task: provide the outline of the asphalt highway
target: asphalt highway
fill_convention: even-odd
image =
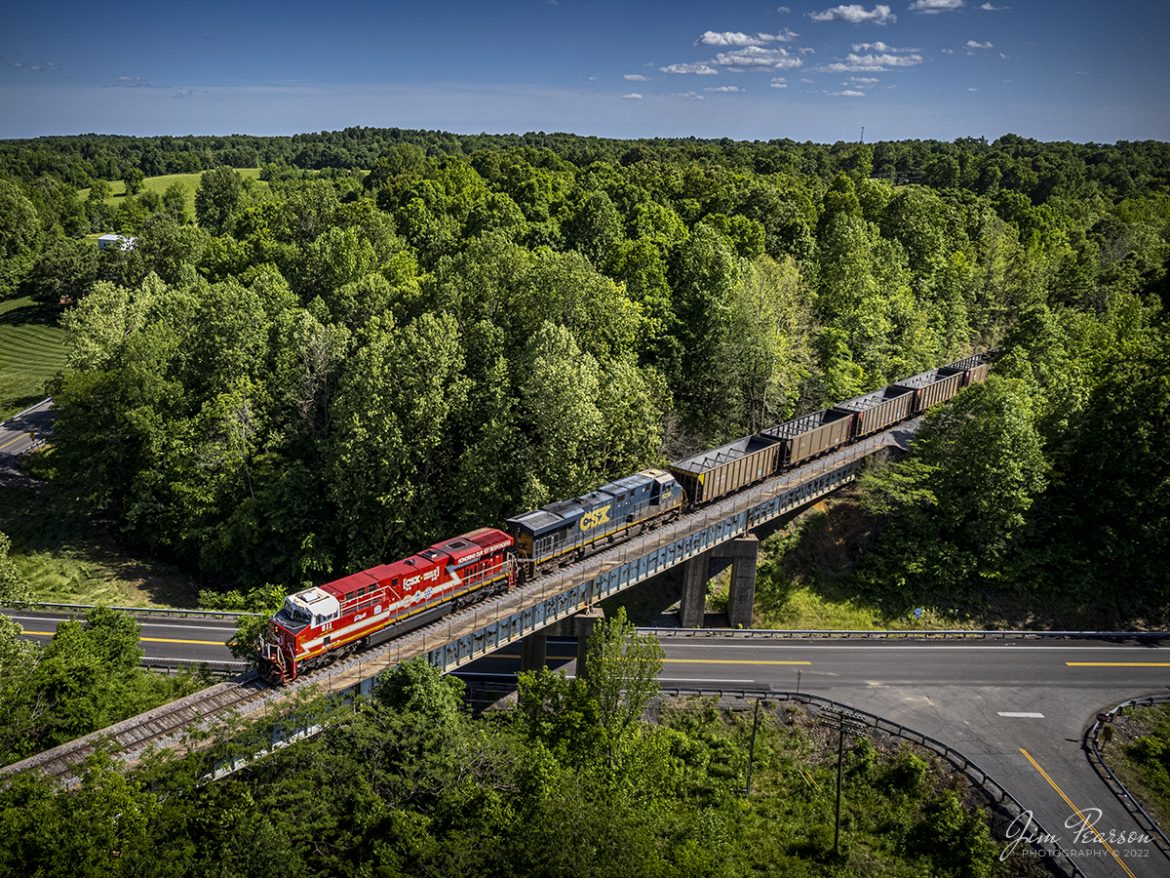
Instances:
[[[0,470],[15,468],[17,459],[26,453],[47,435],[55,416],[51,399],[47,399],[22,412],[0,425]]]
[[[1155,876],[1170,874],[1170,864],[1152,844],[1111,842],[1118,834],[1141,831],[1095,774],[1081,749],[1082,733],[1097,713],[1128,697],[1170,691],[1170,646],[1084,640],[1030,641],[806,641],[674,636],[661,639],[665,655],[663,685],[758,687],[816,694],[890,719],[953,746],[996,778],[1074,855],[1086,875]],[[214,663],[233,661],[224,644],[235,626],[223,619],[143,619],[143,649],[150,658]],[[460,671],[460,676],[512,680],[519,666],[520,648],[515,644]],[[12,615],[31,639],[46,640],[62,616],[18,611]],[[576,652],[575,640],[549,638],[549,666],[573,673]]]

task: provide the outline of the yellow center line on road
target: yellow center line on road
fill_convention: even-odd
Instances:
[[[182,644],[226,646],[225,641],[215,641],[191,639],[159,638],[157,637],[140,637],[139,642]],[[55,632],[24,629],[21,634],[33,636],[55,636]]]
[[[1070,667],[1116,667],[1120,668],[1143,667],[1151,667],[1166,668],[1170,667],[1170,662],[1069,662],[1064,663]]]
[[[744,660],[722,659],[691,659],[665,658],[664,663],[706,664],[725,665],[769,665],[790,666],[794,665],[805,666],[811,665],[811,661],[805,660]],[[486,657],[497,658],[521,658],[520,654],[500,652],[490,654]],[[575,654],[564,656],[560,655],[554,656],[550,655],[549,658],[555,658],[570,659],[575,658]]]
[[[22,433],[11,440],[0,446],[0,450],[3,450],[14,444],[24,438],[28,435],[33,435],[28,433]]]
[[[806,666],[811,665],[812,661],[804,660],[746,660],[724,659],[690,659],[669,658],[663,659],[664,663],[705,664],[730,665],[750,665],[789,666],[793,665]]]
[[[1085,815],[1071,800],[1025,748],[1020,747],[1019,751],[1082,821],[1082,826],[1087,827],[1110,854],[1129,878],[1137,878],[1113,848],[1097,830]]]

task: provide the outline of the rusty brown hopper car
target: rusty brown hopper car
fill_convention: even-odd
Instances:
[[[911,408],[911,413],[918,414],[953,397],[963,385],[966,371],[949,367],[943,367],[925,372],[900,381],[894,386],[908,389],[915,394],[915,401]]]
[[[960,388],[985,380],[990,369],[990,362],[987,354],[976,354],[947,365],[944,369],[959,371],[963,373]]]
[[[910,415],[916,396],[910,389],[892,385],[887,387],[838,404],[832,409],[854,414],[854,427],[851,435],[855,440],[880,431]]]
[[[793,466],[849,441],[852,416],[845,412],[830,409],[799,417],[762,431],[760,435],[775,440],[780,447],[779,467]]]
[[[668,469],[683,487],[692,504],[708,503],[746,486],[769,477],[777,472],[780,447],[777,443],[758,435],[749,436],[669,465]]]
[[[990,363],[986,362],[982,362],[973,366],[966,371],[966,377],[964,382],[964,386],[985,380],[990,370]]]

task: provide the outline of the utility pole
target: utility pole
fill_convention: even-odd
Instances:
[[[819,718],[821,723],[838,732],[837,780],[835,814],[834,857],[840,857],[841,810],[843,789],[843,763],[844,741],[846,733],[855,734],[862,731],[863,727],[856,715],[837,711],[822,711]]]
[[[749,760],[747,768],[747,772],[745,788],[745,796],[750,796],[752,777],[752,772],[754,757],[754,752],[759,721],[760,706],[762,699],[756,698],[755,704],[752,729],[749,748]]]
[[[839,735],[839,740],[837,766],[837,776],[835,818],[834,849],[834,858],[840,857],[839,847],[841,820],[842,784],[843,774],[843,747],[845,731],[845,725],[843,721],[838,727]]]
[[[860,143],[864,144],[864,126],[861,126],[861,132]]]

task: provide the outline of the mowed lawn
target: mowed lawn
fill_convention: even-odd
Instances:
[[[195,193],[200,181],[202,172],[171,174],[145,178],[144,189],[156,192],[160,195],[172,184],[181,183],[186,190],[188,216],[194,217]],[[260,168],[237,168],[237,172],[243,177],[252,181],[262,191],[268,191],[268,182],[259,180]],[[125,197],[125,184],[123,180],[110,181],[112,196],[107,199],[107,203],[118,205]],[[79,197],[84,201],[88,196],[89,188],[79,190]]]
[[[65,368],[64,332],[57,324],[58,309],[53,306],[37,303],[28,296],[0,301],[0,420],[5,420],[45,397],[45,382]]]

